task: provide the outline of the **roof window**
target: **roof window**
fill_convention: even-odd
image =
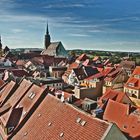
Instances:
[[[27,96],[31,99],[33,99],[34,98],[36,94],[33,92],[32,92]]]
[[[60,132],[60,137],[63,137],[64,135],[63,131],[61,134]]]

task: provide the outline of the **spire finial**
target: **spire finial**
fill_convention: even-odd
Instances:
[[[48,23],[48,22],[47,20],[47,25],[46,34],[49,35]]]

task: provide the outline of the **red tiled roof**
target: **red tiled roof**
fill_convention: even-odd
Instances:
[[[18,102],[23,98],[27,91],[31,88],[32,84],[31,82],[26,80],[27,79],[23,79],[23,80],[20,84],[19,86],[10,98],[7,102],[8,103],[13,107],[15,107]]]
[[[110,125],[106,122],[92,117],[67,104],[64,104],[54,97],[50,95],[47,95],[47,96],[29,119],[28,121],[21,129],[12,139],[17,140],[24,139],[28,140],[29,139],[40,140],[44,139],[49,140],[58,140],[62,139],[69,140],[98,140],[102,139],[103,135],[106,135],[106,132]],[[85,121],[85,125],[84,122],[83,123],[83,127],[79,122],[83,122],[82,121]],[[82,119],[78,122],[78,118]]]
[[[46,88],[42,88],[36,85],[33,85],[25,95],[20,101],[15,108],[12,108],[7,112],[0,117],[1,120],[4,125],[8,125],[5,127],[9,127],[11,123],[15,125],[15,130],[17,129],[20,124],[21,126],[22,120],[27,121],[26,118],[27,115],[31,115],[33,111],[38,105],[42,101],[46,94]],[[4,139],[6,138],[6,134],[2,136],[4,137]],[[17,113],[18,111],[18,117],[17,115],[16,111]],[[9,123],[9,120],[13,120],[11,121]],[[1,129],[0,127],[0,130],[1,131],[4,131],[2,130]]]
[[[100,57],[99,56],[95,56],[93,59],[93,61],[96,61],[100,59]]]
[[[0,80],[0,88],[5,82],[2,80]]]
[[[100,72],[101,73],[98,73],[87,78],[85,79],[87,80],[91,80],[95,78],[101,78],[105,76]]]
[[[118,68],[118,69],[115,70],[110,72],[105,79],[105,81],[112,81],[122,70]]]
[[[86,61],[84,60],[88,59],[87,55],[85,54],[83,54],[79,56],[76,60],[82,61]]]
[[[104,68],[97,67],[97,69],[99,72],[103,72]]]
[[[17,66],[24,66],[25,62],[26,64],[25,60],[17,60],[16,63]]]
[[[108,120],[110,122],[116,123],[119,128],[126,133],[132,138],[130,139],[139,140],[140,140],[140,122],[139,117],[140,113],[140,109],[133,108],[129,107],[129,105],[116,102],[112,100],[109,100],[108,104],[107,105],[106,109],[104,113],[103,119],[106,120]]]
[[[126,87],[134,89],[140,89],[140,79],[138,79],[134,77],[130,77],[126,83],[125,86]],[[129,84],[134,84],[134,86],[129,86]]]
[[[88,59],[86,59],[82,64],[85,66],[91,65],[93,63]]]
[[[14,69],[10,71],[15,75],[13,76],[21,77],[25,76],[29,76],[31,75],[24,70],[22,69]]]
[[[131,103],[132,101],[131,100],[124,92],[112,90],[110,89],[111,90],[107,90],[105,94],[98,100],[98,102],[100,105],[105,104],[101,101],[109,101],[107,100],[111,99],[118,102],[123,103],[124,96],[126,100],[126,97]]]
[[[7,101],[10,94],[11,96],[13,92],[12,93],[13,89],[17,88],[16,87],[16,83],[13,81],[9,82],[1,91],[0,104],[1,104],[5,103],[6,99]]]
[[[106,67],[103,71],[104,76],[106,76],[111,72],[116,69],[112,68],[114,67]]]
[[[110,61],[110,59],[106,59],[108,60],[105,60],[104,65],[105,67]]]
[[[134,70],[132,74],[133,75],[140,75],[140,66],[137,66]]]
[[[42,95],[43,92],[44,94],[45,88],[42,88],[36,85],[33,85],[26,94],[17,105],[16,107],[21,106],[23,107],[23,111],[25,112],[29,112],[30,110]],[[32,98],[30,98],[31,94],[32,92],[34,95],[34,97]]]
[[[72,69],[78,68],[79,64],[80,63],[74,62],[71,64],[70,64],[67,70],[64,74],[63,76],[67,76],[65,77],[69,76],[70,72],[71,74]]]

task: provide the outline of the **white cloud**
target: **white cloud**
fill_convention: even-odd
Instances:
[[[54,8],[81,8],[85,7],[85,5],[80,3],[72,3],[74,4],[70,3],[66,3],[68,4],[62,3],[58,3],[60,4],[50,4],[44,7],[45,8],[49,9]]]
[[[87,37],[91,35],[86,34],[81,34],[75,33],[71,33],[67,35],[70,35],[68,36],[79,37]]]
[[[22,29],[17,29],[19,28],[15,29],[10,30],[14,33],[20,33],[25,31]]]

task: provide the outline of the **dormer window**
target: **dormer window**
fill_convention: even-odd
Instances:
[[[31,99],[33,99],[34,98],[36,94],[33,92],[32,92],[27,96]]]
[[[134,77],[140,79],[140,75],[134,75]]]
[[[8,133],[12,132],[14,128],[15,127],[8,127]]]
[[[135,86],[134,83],[128,83],[128,86],[133,87]]]

